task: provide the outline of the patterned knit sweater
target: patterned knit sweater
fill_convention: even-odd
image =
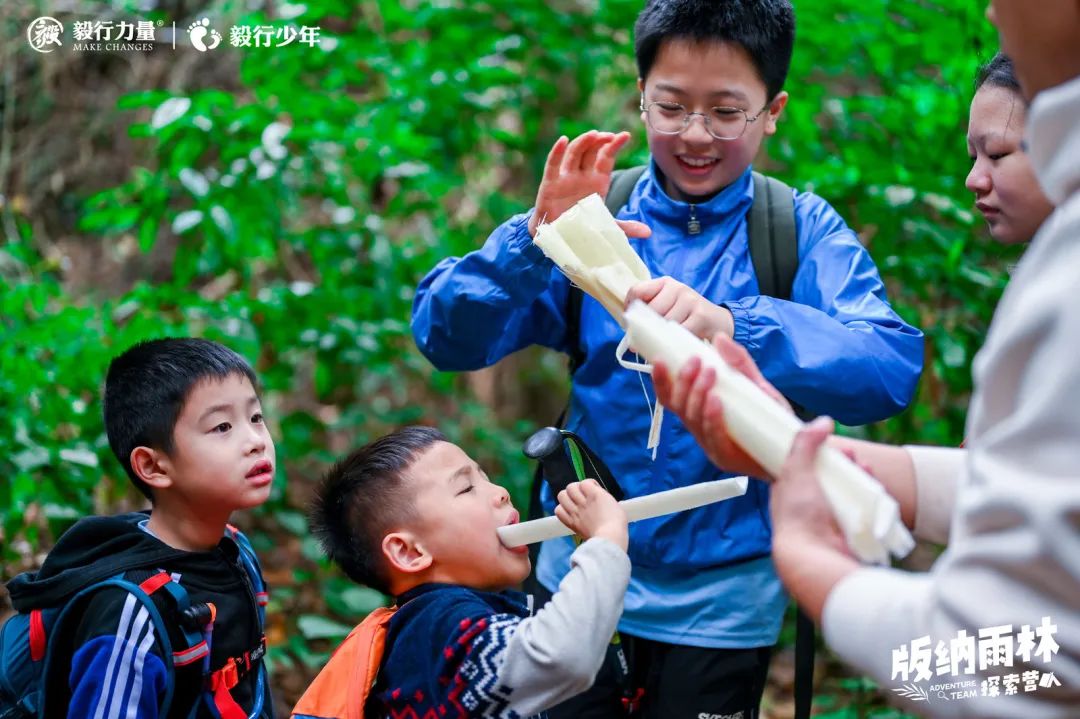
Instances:
[[[391,620],[387,639],[388,648],[374,693],[383,706],[384,716],[394,719],[517,719],[542,715],[546,709],[587,689],[594,681],[619,618],[631,570],[625,551],[605,539],[592,539],[582,544],[572,557],[572,568],[549,603],[532,616],[530,596],[511,591],[492,593],[450,584],[425,584],[397,598],[400,608]]]

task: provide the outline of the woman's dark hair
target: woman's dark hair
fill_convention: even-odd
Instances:
[[[977,91],[985,85],[1007,89],[1019,95],[1021,94],[1021,87],[1015,72],[1012,60],[1002,52],[997,52],[990,61],[980,67],[976,77],[975,90]]]

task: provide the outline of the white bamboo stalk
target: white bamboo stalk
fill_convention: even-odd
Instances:
[[[608,211],[599,195],[594,193],[578,202],[551,223],[540,223],[533,241],[562,271],[575,284],[599,302],[621,324],[626,295],[634,284],[651,278],[647,267],[631,246],[625,234]]]
[[[749,480],[745,476],[706,482],[629,499],[620,502],[630,521],[637,521],[691,509],[745,494]],[[564,525],[554,515],[543,518],[497,528],[501,542],[508,547],[515,547],[573,534],[572,530]]]
[[[728,365],[714,348],[677,323],[666,320],[641,302],[635,302],[625,313],[627,332],[632,347],[654,364],[662,361],[675,376],[692,356],[700,357],[705,367],[712,367],[716,373],[716,382],[712,390],[723,402],[725,422],[731,437],[772,475],[779,472],[803,423],[771,398],[746,377]],[[900,519],[899,506],[877,481],[835,449],[823,446],[818,454],[816,468],[825,495],[852,550],[864,562],[886,563],[891,555],[904,556],[914,547],[914,541]]]
[[[622,265],[626,266],[637,281],[644,281],[650,279],[651,275],[645,263],[630,245],[626,235],[608,210],[602,198],[598,194],[593,193],[579,202],[578,206],[582,208],[585,217],[596,233],[602,237],[612,249]],[[559,226],[559,219],[554,223]]]

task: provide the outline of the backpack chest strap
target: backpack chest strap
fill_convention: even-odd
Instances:
[[[223,667],[211,673],[208,679],[210,689],[216,690],[218,686],[223,685],[228,689],[232,689],[249,673],[258,666],[258,662],[266,655],[266,636],[262,636],[255,648],[229,658]]]
[[[266,654],[266,639],[263,635],[256,647],[237,656],[230,657],[222,668],[215,671],[207,678],[208,690],[212,694],[214,704],[222,719],[248,719],[248,715],[233,697],[231,691],[246,675],[259,666],[259,662]]]

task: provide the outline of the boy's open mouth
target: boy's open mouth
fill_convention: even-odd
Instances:
[[[518,511],[514,510],[510,515],[504,526],[516,524],[520,522],[520,515]],[[528,554],[528,545],[523,545],[516,547],[507,547],[503,546],[509,551],[516,554]]]
[[[273,477],[273,465],[267,460],[260,460],[253,466],[245,476],[246,479],[251,480],[255,483],[260,485],[272,481]]]

